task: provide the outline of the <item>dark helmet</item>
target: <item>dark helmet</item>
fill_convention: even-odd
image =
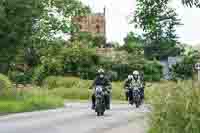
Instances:
[[[103,78],[105,75],[105,71],[103,69],[99,69],[97,73],[100,78]]]

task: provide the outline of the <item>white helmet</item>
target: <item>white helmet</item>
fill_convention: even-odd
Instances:
[[[139,72],[137,71],[133,71],[133,75],[139,75]]]
[[[133,79],[133,76],[132,75],[128,75],[128,79],[131,80]]]

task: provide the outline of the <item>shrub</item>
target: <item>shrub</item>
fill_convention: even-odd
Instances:
[[[118,78],[118,73],[114,71],[108,71],[107,74],[110,81],[116,81],[120,78]]]
[[[32,70],[30,70],[26,72],[14,71],[9,71],[8,75],[10,79],[14,82],[18,84],[26,84],[31,83],[33,74]]]
[[[9,81],[8,77],[4,76],[5,75],[0,74],[0,96],[3,97],[1,96],[6,97],[11,95],[13,90],[12,89],[12,84],[10,80]]]
[[[199,133],[200,131],[200,123],[199,119],[200,113],[199,109],[200,93],[199,85],[194,86],[196,85],[190,81],[186,81],[184,82],[180,82],[177,84],[174,83],[170,85],[171,84],[167,84],[166,83],[165,88],[159,88],[154,89],[154,96],[150,98],[152,99],[150,103],[151,103],[153,107],[153,111],[151,117],[151,128],[149,132],[152,133],[180,133],[178,132],[187,133]]]
[[[162,77],[162,66],[159,62],[155,61],[145,61],[144,70],[144,79],[147,81],[160,81],[160,80]]]
[[[49,75],[48,71],[46,70],[45,66],[41,65],[39,66],[34,69],[33,78],[33,82],[38,85],[41,85],[43,80]]]
[[[182,62],[179,63],[173,66],[171,70],[172,74],[172,76],[173,80],[182,79],[182,80],[191,79],[193,75],[194,71],[194,65],[200,58],[200,53],[197,51],[192,49],[188,51],[189,52],[185,54],[183,59]]]

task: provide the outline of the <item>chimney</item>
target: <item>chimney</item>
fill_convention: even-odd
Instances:
[[[104,5],[104,13],[103,11],[105,17],[106,15],[106,7]]]

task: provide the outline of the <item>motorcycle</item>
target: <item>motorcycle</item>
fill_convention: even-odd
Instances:
[[[101,86],[96,86],[95,89],[95,95],[96,99],[95,104],[95,111],[97,114],[97,116],[103,116],[106,109],[105,96],[105,91],[102,89],[105,89]]]
[[[129,102],[131,105],[135,104],[136,105],[136,109],[137,107],[138,109],[141,104],[141,98],[140,91],[138,87],[131,87],[130,89],[129,87],[130,95],[132,96],[129,96],[133,98],[129,98]]]

